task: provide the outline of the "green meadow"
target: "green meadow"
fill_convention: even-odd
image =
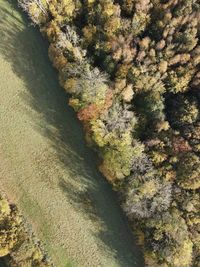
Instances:
[[[45,248],[57,267],[77,266],[84,267],[96,267],[100,266],[111,267],[142,266],[142,257],[131,234],[130,230],[119,206],[116,196],[109,185],[97,170],[97,161],[94,153],[86,146],[81,126],[71,109],[67,104],[67,97],[58,84],[57,73],[52,67],[47,54],[47,46],[38,29],[31,26],[29,21],[17,6],[15,2],[0,0],[0,123],[1,127],[0,134],[0,182],[1,190],[5,191],[9,199],[17,204],[38,237],[43,243]]]

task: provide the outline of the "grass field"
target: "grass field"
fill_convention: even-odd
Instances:
[[[48,59],[47,52],[47,47],[38,30],[30,26],[28,21],[15,4],[5,0],[0,0],[0,135],[0,189],[5,190],[10,200],[15,202],[32,225],[37,236],[43,241],[48,252],[57,267],[77,266],[84,267],[94,267],[101,266],[110,267],[119,266],[126,267],[143,266],[142,256],[135,244],[118,204],[114,193],[101,175],[97,172],[95,155],[85,146],[83,133],[74,113],[67,105],[67,97],[59,86],[57,80],[57,76]]]

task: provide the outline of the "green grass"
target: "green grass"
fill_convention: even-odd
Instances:
[[[37,236],[41,239],[57,267],[81,266],[94,267],[101,266],[110,267],[143,266],[142,256],[137,247],[132,237],[126,221],[120,209],[115,195],[102,176],[97,172],[95,156],[86,146],[81,126],[77,120],[74,113],[67,105],[67,97],[59,86],[56,72],[51,66],[47,53],[48,46],[42,38],[37,28],[30,27],[29,22],[13,2],[0,0],[0,89],[1,95],[0,102],[0,185],[6,192],[9,198],[16,203],[32,226]]]

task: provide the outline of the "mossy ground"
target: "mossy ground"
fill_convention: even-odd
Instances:
[[[32,225],[37,236],[45,243],[45,247],[57,267],[76,266],[86,267],[143,266],[142,257],[133,240],[125,219],[121,212],[115,196],[110,187],[96,169],[95,156],[85,145],[83,132],[73,112],[67,105],[67,97],[59,86],[57,80],[57,76],[48,59],[47,48],[38,30],[28,25],[28,21],[21,13],[17,7],[12,1],[0,0],[0,123],[1,127],[0,134],[0,185],[6,192],[9,198],[17,204],[25,216]]]

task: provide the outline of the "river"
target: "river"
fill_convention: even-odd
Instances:
[[[0,123],[1,127],[0,134],[0,183],[1,189],[5,190],[10,200],[16,203],[24,215],[31,224],[36,234],[42,241],[50,256],[57,267],[77,266],[84,267],[96,267],[100,266],[107,267],[143,267],[143,258],[141,252],[138,248],[117,200],[116,196],[109,185],[97,170],[97,161],[96,156],[85,144],[82,128],[71,108],[67,104],[67,96],[58,84],[57,74],[49,61],[47,53],[48,45],[43,39],[37,28],[32,27],[27,19],[14,2],[10,1],[0,0]]]

